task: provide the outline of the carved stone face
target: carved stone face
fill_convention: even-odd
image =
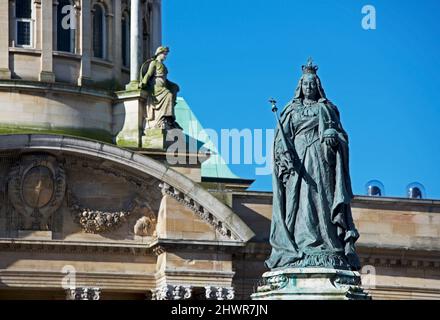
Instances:
[[[317,92],[317,85],[315,76],[312,74],[307,74],[303,77],[302,86],[302,92],[305,98],[312,100],[314,100],[316,96]]]

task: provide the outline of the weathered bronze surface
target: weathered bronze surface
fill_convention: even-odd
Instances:
[[[272,269],[291,267],[321,267],[358,270],[360,265],[354,245],[359,235],[354,225],[351,211],[350,202],[353,197],[349,171],[348,137],[342,126],[337,107],[327,99],[317,73],[317,68],[310,59],[302,68],[303,74],[297,86],[293,100],[289,102],[281,113],[274,141],[273,208],[270,242],[272,246],[271,256],[266,262],[266,266]]]

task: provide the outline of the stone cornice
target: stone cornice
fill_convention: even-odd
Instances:
[[[165,252],[181,251],[208,252],[220,252],[227,253],[240,252],[245,244],[245,243],[238,241],[200,241],[196,240],[174,239],[154,239],[149,245],[153,253],[157,256]]]
[[[432,199],[411,199],[400,197],[376,197],[359,195],[355,195],[352,201],[352,205],[356,206],[358,204],[366,204],[369,206],[374,205],[387,206],[391,206],[395,207],[396,205],[401,206],[439,206],[440,209],[440,200]],[[241,198],[245,197],[262,198],[266,199],[271,200],[273,196],[272,192],[260,191],[234,191],[232,196]]]
[[[93,242],[77,241],[55,240],[26,240],[18,239],[0,238],[0,250],[5,251],[16,251],[48,252],[80,254],[95,254],[99,253],[104,254],[114,254],[137,255],[152,255],[152,249],[148,244],[136,243],[131,243],[127,242],[123,243],[119,242]]]
[[[440,200],[426,199],[412,199],[397,197],[380,197],[364,196],[356,195],[351,203],[358,204],[367,204],[370,206],[374,204],[385,206],[390,206],[395,207],[396,205],[401,206],[440,206]]]
[[[156,284],[155,274],[144,273],[134,274],[106,272],[75,272],[76,286],[96,286],[98,283],[100,288],[109,291],[130,290],[143,292],[155,288]],[[7,284],[8,287],[34,287],[58,289],[61,288],[63,278],[67,275],[60,270],[59,272],[51,271],[17,270],[0,270],[0,276],[3,284]]]
[[[427,267],[436,268],[440,267],[440,251],[434,250],[413,249],[398,247],[379,247],[375,245],[359,244],[356,247],[362,266],[370,265],[377,267],[391,267],[395,266],[410,267]],[[271,250],[269,243],[260,243],[250,242],[239,251],[233,253],[241,256],[245,260],[247,259],[264,260],[268,258]]]
[[[22,80],[0,80],[0,91],[9,90],[7,91],[15,90],[26,91],[24,90],[33,91],[48,92],[52,91],[57,93],[70,94],[86,95],[91,96],[96,98],[112,100],[114,99],[114,95],[106,90],[92,88],[84,86],[76,86],[67,84],[55,83],[48,83],[36,81]]]
[[[115,242],[70,241],[68,240],[28,240],[16,238],[0,238],[0,251],[8,251],[39,252],[48,253],[52,252],[57,253],[84,254],[107,254],[148,256],[159,255],[164,252],[171,251],[191,251],[218,252],[235,252],[244,246],[243,242],[236,241],[209,241],[162,239],[152,239],[144,243],[123,241]]]

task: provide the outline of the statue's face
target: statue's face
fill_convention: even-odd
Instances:
[[[158,59],[161,61],[165,61],[165,60],[167,56],[167,54],[166,53],[162,53],[158,55]]]
[[[304,76],[302,83],[302,91],[305,98],[309,99],[313,99],[316,97],[317,91],[317,85],[315,76],[311,74],[308,74]]]

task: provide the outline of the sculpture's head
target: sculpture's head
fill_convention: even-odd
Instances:
[[[325,93],[322,87],[320,79],[317,74],[318,66],[315,65],[314,66],[310,57],[307,64],[302,66],[303,75],[300,79],[297,87],[295,91],[294,99],[302,99],[306,98],[312,100],[318,101],[320,99],[326,99]]]
[[[302,95],[306,98],[311,100],[315,100],[316,99],[317,89],[317,83],[316,78],[317,77],[312,74],[306,74],[302,76],[302,80],[301,85]]]
[[[155,53],[155,57],[157,60],[164,61],[166,59],[167,55],[169,52],[169,48],[165,46],[161,46],[157,48]]]

